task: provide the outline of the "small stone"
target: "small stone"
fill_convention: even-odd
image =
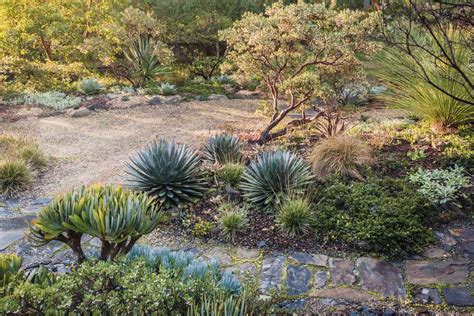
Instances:
[[[435,234],[436,236],[443,248],[444,249],[448,251],[454,246],[455,246],[457,242],[456,241],[452,236],[446,233],[440,232],[435,232]]]
[[[384,316],[393,316],[397,314],[396,311],[395,311],[392,309],[388,308],[384,310],[382,314]]]
[[[151,105],[161,105],[163,103],[161,97],[159,96],[155,96],[153,97],[148,100],[148,104]]]
[[[317,289],[320,289],[326,287],[328,282],[328,275],[326,271],[324,271],[320,270],[315,273],[314,287]]]
[[[98,102],[94,102],[86,108],[92,111],[103,110],[108,110],[108,106],[106,102],[100,101],[96,101]]]
[[[94,112],[86,108],[82,108],[71,112],[70,115],[71,117],[76,118],[80,118],[88,116],[92,114]]]
[[[260,253],[261,252],[257,249],[252,249],[240,247],[235,248],[235,252],[236,256],[240,259],[255,259],[259,257]]]
[[[266,293],[270,290],[274,290],[281,289],[283,278],[283,273],[285,261],[285,257],[281,254],[277,253],[273,253],[264,257],[260,276],[260,283],[259,287],[262,292]]]
[[[211,101],[224,100],[228,100],[228,97],[226,95],[216,94],[212,94],[210,95],[209,95],[207,99]]]
[[[286,283],[287,291],[288,295],[300,295],[309,291],[309,286],[311,274],[310,270],[305,267],[300,266],[290,265],[287,270],[287,276]]]
[[[320,266],[327,266],[328,258],[328,256],[320,254],[312,254],[300,252],[292,252],[294,253],[290,254],[290,259],[294,260],[300,264],[304,264]]]
[[[174,96],[162,97],[162,100],[164,104],[169,104],[171,105],[178,104],[181,100],[182,99],[181,96],[178,95]]]
[[[442,290],[447,304],[449,305],[462,306],[474,306],[474,298],[473,294],[472,289],[459,287],[454,287],[456,288],[445,288]]]
[[[330,270],[331,272],[332,282],[334,286],[345,285],[351,285],[355,283],[355,275],[353,274],[354,266],[351,260],[331,258],[329,261]]]
[[[474,228],[452,228],[454,229],[450,229],[450,231],[453,236],[465,241],[474,241]]]
[[[386,297],[394,297],[398,299],[404,300],[406,295],[406,291],[403,284],[403,279],[400,270],[392,264],[382,260],[367,257],[365,258],[359,258],[356,264],[360,272],[361,281],[361,285],[363,289],[380,294]]]
[[[3,206],[10,209],[17,208],[19,206],[20,202],[21,201],[17,198],[9,198],[2,201]]]
[[[429,258],[433,259],[438,258],[444,258],[450,256],[444,249],[436,247],[431,247],[433,248],[428,248],[428,249],[424,251],[423,256]]]
[[[469,260],[459,258],[461,259],[450,259],[445,261],[423,260],[419,261],[407,260],[406,265],[406,273],[408,282],[412,284],[432,284],[436,283],[451,284],[463,283],[468,278],[469,272]]]
[[[260,248],[264,248],[266,246],[266,242],[262,240],[258,242],[257,246]]]
[[[426,304],[441,304],[442,300],[439,294],[437,289],[431,288],[422,288],[420,292],[416,297],[421,303]]]
[[[279,308],[288,309],[302,309],[306,306],[307,300],[308,299],[297,299],[295,300],[285,301],[279,304],[278,305]]]

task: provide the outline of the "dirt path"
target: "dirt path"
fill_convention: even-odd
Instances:
[[[262,127],[263,121],[254,115],[258,100],[229,100],[227,101],[190,102],[177,105],[141,106],[130,109],[118,109],[97,113],[81,118],[73,118],[65,115],[42,118],[32,118],[11,123],[0,123],[0,132],[14,133],[28,136],[34,138],[45,152],[56,158],[54,165],[33,187],[28,196],[51,196],[78,186],[97,182],[110,183],[119,183],[125,164],[129,157],[148,143],[161,137],[178,141],[198,148],[209,135],[225,129],[247,130],[252,131]]]

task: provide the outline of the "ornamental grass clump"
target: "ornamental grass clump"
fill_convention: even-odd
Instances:
[[[33,174],[28,165],[24,161],[20,160],[9,160],[0,162],[0,194],[12,195],[24,189],[31,183]]]
[[[162,219],[162,214],[155,204],[154,199],[143,193],[136,193],[122,188],[109,185],[103,186],[95,185],[90,187],[83,187],[56,198],[40,212],[37,219],[31,222],[28,237],[35,246],[42,246],[54,240],[67,244],[77,256],[80,263],[86,259],[81,243],[81,236],[85,234],[96,237],[101,241],[100,260],[114,259],[118,254],[126,254],[141,236],[148,234],[156,228]]]
[[[235,136],[228,134],[219,134],[209,138],[204,146],[202,150],[203,154],[203,159],[208,162],[217,164],[238,163],[242,162],[244,158],[242,152],[241,152],[243,145],[239,138]]]
[[[284,202],[282,206],[278,209],[276,217],[276,223],[279,229],[291,237],[299,236],[307,234],[311,231],[311,227],[314,217],[310,203],[306,199],[302,198],[298,198],[294,199],[290,198]]]
[[[228,163],[223,165],[223,166],[216,170],[216,175],[218,180],[222,181],[226,186],[236,187],[240,182],[245,171],[245,166],[235,163]]]
[[[265,152],[258,156],[256,160],[252,161],[245,171],[240,187],[244,195],[248,202],[261,208],[272,212],[290,195],[298,195],[303,194],[313,181],[313,176],[310,169],[301,158],[292,153],[284,151]]]
[[[246,208],[235,205],[231,203],[226,202],[221,204],[219,208],[219,217],[218,221],[220,226],[223,237],[233,242],[237,234],[247,228],[248,224],[248,219],[247,217],[248,213]]]
[[[179,145],[174,142],[161,140],[148,146],[138,153],[128,164],[125,179],[126,185],[130,188],[139,191],[147,192],[151,196],[155,197],[157,201],[162,204],[164,208],[169,208],[173,206],[179,207],[191,202],[194,202],[203,196],[203,192],[206,191],[206,183],[203,172],[200,167],[201,162],[198,154],[191,149],[184,145]]]
[[[357,138],[345,135],[340,135],[335,137],[331,137],[323,140],[316,144],[310,158],[313,172],[318,179],[324,179],[331,175],[335,174],[340,176],[359,179],[363,179],[361,172],[362,168],[373,163],[372,152],[370,146]]]

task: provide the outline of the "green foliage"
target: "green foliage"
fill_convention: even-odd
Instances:
[[[236,297],[234,296],[227,297],[220,295],[221,296],[205,297],[203,298],[201,303],[191,305],[187,313],[188,316],[230,316],[251,315],[250,308],[251,304],[248,303],[245,296]]]
[[[363,178],[360,172],[361,167],[363,167],[372,164],[373,160],[370,146],[362,141],[350,136],[341,135],[322,140],[315,145],[310,160],[311,160],[313,172],[317,178],[322,179],[335,174],[345,177],[350,177],[359,179]]]
[[[218,75],[220,76],[215,76],[211,78],[211,82],[214,82],[222,85],[225,84],[233,84],[234,82],[234,80],[230,77],[226,75]]]
[[[171,57],[171,53],[167,47],[161,42],[157,42],[149,36],[142,36],[131,43],[127,50],[124,50],[124,53],[131,65],[133,70],[132,77],[130,79],[135,87],[142,87],[147,83],[153,80],[157,75],[166,73],[167,69],[163,65],[166,61],[170,61]]]
[[[12,195],[24,189],[31,183],[33,174],[26,163],[21,160],[8,160],[0,162],[0,194]]]
[[[0,254],[0,298],[5,294],[5,290],[8,285],[12,280],[19,273],[22,263],[22,258],[14,254],[4,253],[6,254]]]
[[[219,206],[219,217],[218,221],[223,237],[233,242],[235,239],[236,234],[242,231],[248,227],[247,210],[245,207],[240,207],[231,203],[225,202]]]
[[[176,86],[169,83],[162,83],[160,87],[160,94],[165,95],[172,95],[176,94],[177,91]]]
[[[57,240],[67,244],[82,262],[85,258],[81,245],[81,235],[86,234],[99,238],[102,242],[100,260],[114,259],[118,254],[126,254],[141,236],[148,234],[157,227],[161,219],[161,212],[153,205],[154,200],[145,194],[124,190],[120,187],[95,185],[87,188],[82,187],[55,199],[38,214],[38,218],[31,223],[29,237],[33,244],[39,246],[46,244],[52,240]]]
[[[462,193],[461,189],[469,187],[469,177],[464,174],[464,168],[456,165],[452,168],[443,170],[439,169],[431,170],[427,170],[419,169],[415,172],[409,175],[409,180],[418,186],[418,192],[433,203],[441,205],[448,203],[452,203],[456,201]]]
[[[214,227],[214,223],[199,218],[194,224],[192,231],[193,236],[202,237],[208,236]]]
[[[241,152],[243,145],[239,138],[235,136],[228,134],[219,134],[208,138],[208,139],[202,150],[204,155],[203,159],[208,162],[221,164],[234,163],[238,163],[242,162],[244,158]]]
[[[302,198],[298,198],[294,199],[290,198],[285,201],[279,209],[276,216],[276,223],[279,229],[287,234],[292,237],[308,234],[311,230],[311,226],[314,218],[310,203],[306,200]]]
[[[52,108],[56,110],[64,110],[68,108],[79,106],[82,102],[82,98],[71,95],[66,95],[65,93],[54,91],[50,91],[48,92],[28,92],[24,93],[18,97],[8,102],[10,104],[40,105]]]
[[[190,202],[193,202],[202,197],[205,187],[205,180],[201,169],[199,156],[195,152],[184,145],[178,145],[174,142],[170,142],[161,140],[148,146],[140,152],[128,163],[128,167],[126,171],[126,184],[133,189],[147,192],[152,196],[156,197],[159,202],[166,208],[173,206],[180,206]]]
[[[313,177],[309,168],[302,159],[289,152],[276,151],[274,152],[267,152],[258,156],[256,160],[252,161],[247,168],[240,186],[246,199],[251,203],[265,209],[270,210],[280,205],[290,195],[298,195],[304,193],[305,189],[312,183]]]
[[[92,78],[88,79],[83,79],[78,85],[78,90],[83,93],[87,95],[90,95],[97,94],[101,91],[102,87],[102,86],[96,79]]]
[[[452,68],[448,60],[434,61],[433,57],[426,54],[425,50],[421,48],[413,51],[416,60],[395,48],[385,50],[379,58],[378,76],[389,86],[389,94],[384,98],[389,102],[427,120],[442,131],[460,126],[474,121],[474,110],[472,105],[461,102],[441,91],[440,89],[455,97],[466,100],[470,99],[468,89],[463,86],[459,72]],[[472,59],[472,50],[467,46],[463,45],[463,31],[450,27],[445,35],[455,44],[449,47],[443,42],[444,48],[451,51],[458,64],[462,66],[465,73],[473,79],[473,74],[468,65]],[[438,51],[438,47],[433,38],[414,28],[411,36],[422,46],[426,45],[430,51]],[[424,75],[429,77],[433,84],[428,83],[423,79]]]
[[[318,235],[327,240],[342,242],[350,246],[363,251],[379,254],[396,258],[407,256],[420,252],[429,243],[433,240],[433,234],[426,222],[434,218],[429,202],[420,196],[413,187],[401,180],[385,178],[383,179],[368,179],[367,183],[355,182],[347,184],[337,181],[330,183],[318,191],[315,198],[317,202],[314,207],[315,219],[314,226]]]
[[[411,151],[408,152],[407,155],[410,159],[414,161],[419,160],[426,158],[426,155],[423,148],[419,149],[416,148]]]
[[[227,163],[223,165],[223,166],[216,170],[216,177],[226,185],[234,187],[238,186],[238,185],[241,181],[243,175],[245,171],[245,167],[243,165],[235,163]]]

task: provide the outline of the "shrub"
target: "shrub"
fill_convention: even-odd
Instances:
[[[237,233],[243,230],[248,227],[247,211],[245,208],[236,206],[236,205],[227,202],[220,205],[219,210],[219,217],[218,221],[224,238],[231,240],[233,242]]]
[[[89,79],[83,79],[78,85],[78,90],[83,93],[87,95],[90,95],[97,94],[101,91],[102,87],[100,83],[96,80],[96,79],[93,78]]]
[[[464,124],[474,122],[474,107],[461,101],[469,99],[468,88],[464,86],[460,73],[450,66],[449,60],[440,60],[435,62],[431,55],[425,55],[426,51],[438,51],[440,43],[432,39],[442,35],[438,34],[427,35],[414,28],[411,37],[424,49],[414,49],[412,57],[395,48],[388,49],[379,58],[378,76],[387,84],[389,91],[385,98],[391,103],[427,120],[437,129],[443,131],[450,130]],[[462,29],[449,28],[444,35],[455,44],[444,48],[449,50],[459,65],[464,65],[466,73],[472,57],[472,53],[468,46],[462,45],[463,39]],[[425,77],[430,78],[431,83],[424,80]],[[441,45],[446,45],[445,41]]]
[[[282,203],[290,194],[301,194],[312,183],[313,177],[309,168],[302,159],[289,152],[276,151],[274,152],[267,152],[258,156],[256,160],[252,161],[245,171],[240,187],[243,191],[244,195],[250,203],[257,205],[265,209],[270,210]]]
[[[19,272],[22,264],[22,258],[17,256],[16,254],[8,254],[10,253],[2,254],[0,252],[0,289],[4,289]],[[0,298],[3,291],[0,290]]]
[[[420,196],[412,186],[402,180],[385,178],[383,179],[368,179],[366,183],[356,182],[346,184],[336,181],[320,189],[315,196],[316,203],[314,209],[316,220],[314,226],[318,235],[327,240],[345,244],[360,250],[385,255],[391,257],[407,256],[418,253],[429,243],[434,239],[431,229],[427,227],[425,222],[433,218],[432,209],[428,201]]]
[[[77,256],[80,262],[84,260],[85,256],[81,246],[81,236],[85,234],[99,238],[101,242],[100,260],[114,259],[118,254],[126,254],[141,236],[148,234],[156,228],[161,219],[161,214],[153,204],[153,199],[142,193],[138,194],[131,191],[124,190],[120,187],[95,185],[87,188],[83,187],[66,194],[55,199],[39,213],[38,218],[30,224],[29,238],[37,247],[54,240],[67,244]]]
[[[333,137],[320,141],[314,148],[310,160],[312,164],[312,169],[317,178],[323,179],[332,174],[337,174],[346,177],[351,177],[359,179],[363,179],[359,170],[364,166],[371,164],[373,160],[370,146],[362,141],[350,136],[341,135],[339,136]]]
[[[334,137],[342,134],[348,129],[349,125],[344,120],[339,112],[335,112],[325,111],[321,115],[315,124],[315,128],[321,137],[326,138]]]
[[[213,163],[223,164],[232,163],[238,163],[242,162],[243,158],[241,151],[243,145],[238,137],[228,134],[219,134],[209,138],[203,148],[204,160]]]
[[[28,186],[32,180],[32,173],[27,165],[24,161],[20,160],[12,161],[14,160],[8,160],[6,161],[0,162],[0,193],[8,195],[14,194]]]
[[[418,192],[432,202],[440,205],[456,201],[461,194],[461,189],[469,186],[469,177],[464,175],[464,168],[456,165],[453,168],[442,170],[441,169],[429,170],[418,169],[417,171],[409,175],[409,180],[418,186]]]
[[[19,97],[8,102],[11,104],[39,105],[40,105],[52,108],[56,110],[63,110],[69,108],[78,106],[82,103],[82,98],[70,95],[66,95],[65,93],[54,91],[47,92],[29,92],[25,93]]]
[[[245,171],[245,167],[243,165],[235,163],[226,163],[220,168],[216,171],[217,178],[225,184],[230,186],[235,187],[239,184]]]
[[[47,165],[47,159],[45,155],[42,151],[36,144],[33,143],[29,145],[25,145],[23,148],[19,148],[19,157],[28,164],[33,167],[37,169],[41,169]]]
[[[279,209],[276,216],[276,223],[280,230],[281,230],[290,236],[293,237],[306,234],[310,232],[313,219],[313,213],[310,205],[308,201],[302,198],[293,199],[289,198],[291,199],[287,199]]]
[[[200,161],[199,157],[195,152],[184,145],[178,145],[173,142],[168,142],[164,140],[160,140],[147,147],[129,162],[126,172],[126,182],[129,187],[136,190],[148,192],[152,197],[153,195],[166,209],[173,205],[178,207],[189,202],[193,202],[202,196],[205,189],[205,182],[200,166]]]
[[[226,84],[233,84],[234,82],[234,81],[230,76],[226,75],[221,75],[213,77],[212,76],[211,82],[223,85]]]
[[[176,86],[169,83],[162,83],[159,90],[161,95],[172,95],[176,94],[177,90]]]
[[[0,136],[0,160],[22,160],[31,166],[38,169],[44,167],[47,163],[47,159],[44,153],[40,150],[38,146],[35,142],[31,140],[26,138],[13,136],[13,135],[4,134]]]

